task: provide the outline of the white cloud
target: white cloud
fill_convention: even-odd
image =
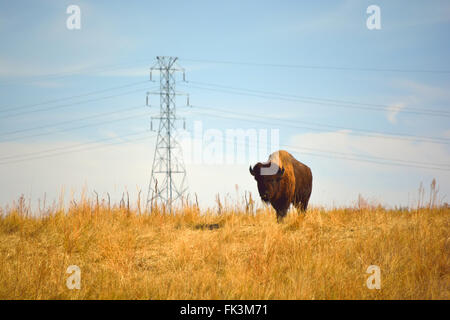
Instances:
[[[88,151],[75,152],[57,156],[9,164],[0,164],[0,174],[2,178],[0,182],[0,204],[10,203],[23,193],[27,197],[31,196],[33,202],[42,197],[46,192],[48,200],[57,200],[62,187],[66,187],[66,191],[75,190],[77,198],[86,184],[90,193],[94,190],[105,196],[108,191],[114,200],[118,201],[127,186],[131,196],[136,197],[136,185],[143,189],[148,182],[150,155],[153,151],[148,142],[137,142],[109,147],[104,147],[105,144],[88,145],[84,147],[99,146]],[[28,153],[35,153],[40,151],[80,144],[83,141],[64,141],[66,142],[12,143],[1,143],[1,149],[8,152],[2,152],[0,157]]]
[[[450,101],[450,91],[446,88],[441,86],[431,85],[405,79],[396,79],[391,82],[391,85],[400,92],[400,95],[395,98],[398,102],[392,103],[388,106],[387,119],[393,124],[397,123],[397,117],[402,110],[410,108],[417,108],[425,111],[430,110],[445,110],[442,106],[448,104]]]
[[[363,136],[352,135],[350,131],[335,131],[337,132],[314,133],[300,134],[292,137],[289,145],[300,148],[305,148],[296,153],[294,149],[290,150],[300,161],[304,162],[312,168],[314,178],[312,199],[313,203],[329,204],[333,203],[349,205],[360,193],[383,204],[406,204],[411,200],[410,195],[415,193],[420,182],[427,184],[435,176],[441,186],[441,194],[450,194],[450,171],[442,171],[404,166],[392,166],[369,162],[362,162],[339,158],[356,158],[352,156],[346,156],[342,154],[357,154],[371,158],[379,157],[411,162],[437,163],[450,169],[450,151],[448,146],[429,143],[388,139]],[[321,154],[321,157],[308,154],[310,153]],[[320,152],[315,150],[325,150],[329,152]],[[381,159],[372,159],[377,162]]]
[[[392,123],[395,124],[397,121],[396,117],[399,112],[405,107],[405,103],[397,103],[390,106],[389,105],[388,111],[389,109],[387,116],[388,120]]]

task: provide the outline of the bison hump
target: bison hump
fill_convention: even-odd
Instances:
[[[288,152],[284,150],[280,150],[273,153],[269,156],[269,161],[272,162],[276,163],[280,168],[283,167],[289,167],[292,162],[293,156]]]

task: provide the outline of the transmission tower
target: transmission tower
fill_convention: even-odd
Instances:
[[[147,209],[153,210],[153,204],[159,205],[164,204],[169,211],[172,212],[172,205],[178,200],[183,198],[187,189],[185,185],[186,181],[186,171],[183,160],[181,146],[174,136],[176,127],[175,123],[178,119],[176,116],[176,95],[186,95],[175,91],[175,72],[183,72],[183,79],[185,82],[185,73],[183,68],[179,67],[176,63],[177,57],[166,57],[158,56],[155,64],[150,70],[150,80],[152,80],[152,74],[155,70],[159,73],[160,83],[160,88],[159,92],[147,92],[147,106],[149,100],[148,98],[150,94],[158,94],[160,97],[160,116],[151,118],[151,130],[153,130],[153,119],[159,119],[159,126],[154,156],[151,177],[148,190],[147,201]]]

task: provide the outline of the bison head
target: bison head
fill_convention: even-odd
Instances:
[[[274,163],[269,162],[264,164],[259,162],[252,168],[250,165],[249,171],[254,177],[257,182],[258,189],[261,199],[265,202],[269,202],[274,196],[278,188],[279,181],[280,181],[284,173],[285,169],[279,166]],[[261,174],[261,168],[271,168],[270,170],[265,170],[270,172],[273,167],[274,169],[275,167],[274,174],[265,174],[264,169]]]

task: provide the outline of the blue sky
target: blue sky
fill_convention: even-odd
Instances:
[[[150,114],[158,111],[158,100],[153,99],[154,109],[144,108],[145,92],[156,85],[148,82],[148,70],[158,55],[178,56],[190,83],[179,85],[179,89],[190,94],[190,104],[228,110],[231,116],[234,112],[257,114],[268,118],[269,123],[209,117],[197,113],[195,109],[180,109],[190,129],[196,119],[205,127],[224,131],[231,128],[280,129],[280,143],[343,153],[354,153],[366,156],[450,165],[450,145],[387,138],[382,134],[387,132],[439,138],[450,143],[450,128],[447,117],[408,113],[409,108],[450,110],[450,72],[413,72],[419,70],[449,71],[450,4],[445,1],[282,1],[173,1],[169,3],[150,1],[5,1],[0,3],[0,34],[2,41],[0,56],[0,158],[9,157],[103,139],[116,137],[148,129]],[[0,165],[0,206],[9,203],[23,193],[34,201],[45,194],[55,199],[63,186],[79,194],[84,185],[103,194],[110,192],[120,197],[124,188],[147,190],[154,142],[150,140],[104,149]],[[442,196],[450,192],[450,171],[386,165],[315,156],[291,150],[298,159],[311,167],[315,176],[312,203],[318,205],[352,205],[359,193],[374,201],[389,205],[408,205],[413,201],[420,183],[427,185],[436,176]],[[206,206],[213,203],[215,193],[235,195],[235,185],[257,194],[255,183],[247,173],[248,165],[222,166],[188,166],[189,190],[199,193]],[[390,106],[392,111],[371,111],[304,102],[272,99],[196,88],[195,82],[270,92]],[[43,128],[28,132],[28,138],[12,139],[26,134],[4,135],[11,131],[49,125],[133,106],[138,108],[127,113],[110,115],[103,118],[71,123],[72,127],[110,120],[115,120],[108,124],[61,132],[56,131],[67,126]],[[144,83],[82,98],[70,99],[17,110],[31,111],[11,118],[12,108],[140,82]],[[366,8],[374,3],[381,8],[381,30],[368,30]],[[68,30],[66,7],[77,4],[81,10],[81,30]],[[40,112],[30,112],[37,109],[109,96],[117,96]],[[301,121],[329,125],[318,130],[300,128]],[[379,131],[381,136],[376,138],[359,135],[353,129]],[[270,117],[298,121],[298,127],[285,126],[279,121],[270,122]],[[207,61],[229,61],[261,64],[257,65],[216,63]],[[323,67],[319,68],[276,67],[272,64]],[[207,177],[212,175],[217,177],[213,186]],[[382,69],[398,69],[409,72],[380,71]],[[359,70],[365,68],[379,69],[375,71]]]

